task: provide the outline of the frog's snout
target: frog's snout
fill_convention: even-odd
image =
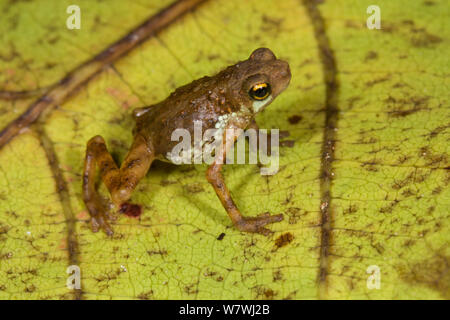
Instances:
[[[290,68],[288,63],[284,61],[280,61],[281,65],[280,70],[280,77],[281,77],[289,82],[291,78],[291,73]]]
[[[279,85],[280,90],[278,91],[280,92],[287,88],[290,82],[291,78],[291,73],[290,68],[288,63],[282,60],[278,60],[276,66],[276,73],[277,81],[276,81]]]

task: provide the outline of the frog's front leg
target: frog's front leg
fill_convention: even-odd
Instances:
[[[95,188],[95,173],[96,165],[99,167],[102,180],[110,192],[113,203],[119,208],[129,200],[134,189],[141,178],[145,176],[154,158],[153,150],[150,145],[143,136],[137,134],[131,147],[124,161],[119,169],[107,149],[104,139],[100,136],[96,136],[90,139],[87,145],[83,176],[83,199],[91,216],[92,230],[96,233],[100,227],[110,236],[113,232],[107,221],[109,219],[114,219],[107,202],[100,196]]]
[[[223,206],[227,212],[233,223],[239,230],[243,231],[260,233],[264,235],[268,235],[272,232],[268,229],[264,228],[265,225],[271,223],[283,220],[282,214],[274,215],[272,216],[267,213],[256,217],[247,218],[242,215],[234,202],[226,185],[221,171],[226,158],[226,154],[232,147],[238,137],[235,134],[227,135],[225,130],[222,142],[222,148],[216,151],[216,156],[213,163],[209,167],[206,174],[207,175],[207,179],[213,187]],[[239,129],[236,127],[232,127],[232,126],[227,129]]]
[[[252,152],[258,153],[257,152],[258,148],[263,148],[262,150],[266,155],[270,155],[271,153],[271,132],[267,133],[267,131],[261,131],[258,125],[254,119],[253,119],[248,126],[247,129],[252,129],[256,131],[256,145],[252,145],[249,147],[252,147]],[[279,132],[279,138],[282,139],[287,137],[290,135],[289,131],[282,130],[280,131]],[[283,141],[281,141],[279,145],[283,145]],[[262,143],[261,140],[265,141],[265,143]],[[257,164],[261,165],[259,162]]]

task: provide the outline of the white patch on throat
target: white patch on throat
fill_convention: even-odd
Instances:
[[[272,101],[272,95],[271,95],[264,100],[258,100],[254,101],[252,106],[253,108],[253,112],[256,113],[260,111],[263,107]]]

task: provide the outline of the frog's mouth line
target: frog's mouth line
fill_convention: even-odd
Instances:
[[[254,113],[255,113],[259,112],[262,108],[269,104],[273,99],[273,96],[271,95],[264,100],[258,101],[254,101],[252,105]]]

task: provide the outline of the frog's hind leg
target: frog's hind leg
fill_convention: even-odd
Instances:
[[[104,139],[100,136],[96,136],[90,139],[87,145],[83,177],[83,198],[87,208],[91,216],[92,228],[95,233],[100,227],[110,236],[113,232],[107,221],[114,218],[110,212],[109,206],[105,200],[100,197],[95,187],[95,170],[97,165],[99,167],[102,180],[110,192],[113,203],[118,207],[125,203],[129,200],[134,189],[141,178],[145,176],[154,158],[153,150],[149,144],[140,134],[135,136],[133,144],[124,161],[119,169],[111,155],[108,151]]]

